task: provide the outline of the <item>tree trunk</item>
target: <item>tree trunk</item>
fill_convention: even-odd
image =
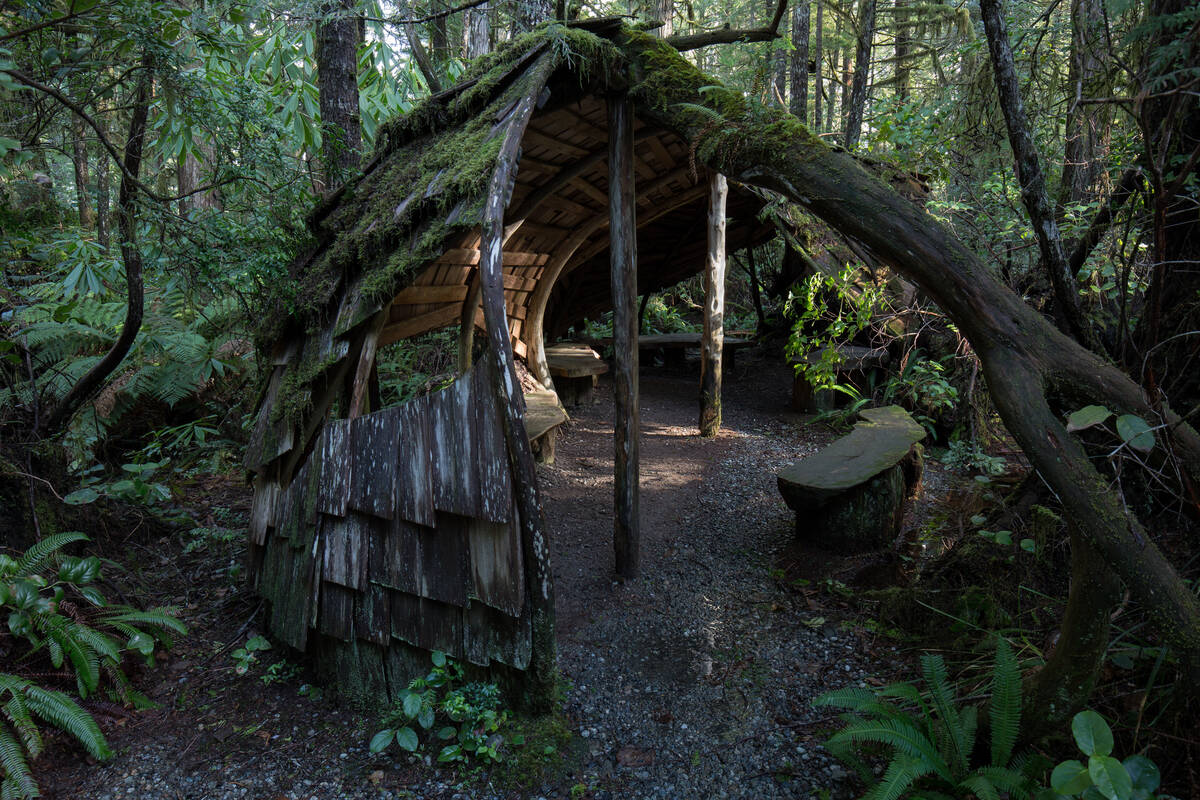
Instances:
[[[829,60],[831,70],[827,110],[826,131],[835,133],[840,130],[840,122],[838,118],[839,100],[839,89],[841,85],[840,72],[841,56],[839,50],[841,43],[843,28],[843,21],[841,13],[833,13],[835,20],[835,29],[834,46],[830,49]]]
[[[1148,150],[1144,157],[1152,192],[1153,267],[1145,312],[1136,332],[1146,362],[1136,364],[1141,381],[1152,391],[1161,392],[1179,408],[1200,408],[1200,334],[1200,277],[1200,221],[1197,217],[1194,187],[1200,168],[1200,105],[1187,82],[1195,66],[1195,26],[1186,13],[1195,6],[1193,0],[1153,0],[1148,15],[1170,21],[1156,28],[1160,32],[1146,51],[1139,121]],[[1177,46],[1191,36],[1191,50]],[[1165,87],[1155,92],[1150,85]]]
[[[326,192],[343,183],[357,168],[362,143],[357,78],[357,53],[361,38],[361,29],[353,0],[332,0],[322,6],[322,20],[317,27],[317,64],[319,97],[322,126],[322,164]]]
[[[911,65],[910,61],[912,47],[911,26],[909,21],[908,0],[895,0],[894,6],[895,56],[895,93],[898,103],[902,104],[908,99],[910,88]]]
[[[95,222],[95,215],[92,208],[89,180],[89,166],[87,148],[87,142],[84,134],[85,124],[83,120],[77,117],[72,120],[72,156],[74,171],[79,222],[80,226],[86,230],[91,228]]]
[[[825,0],[816,0],[816,17],[815,50],[813,57],[816,66],[814,90],[814,130],[821,133],[824,129],[822,116],[824,86],[823,75],[823,10]]]
[[[653,5],[653,19],[663,23],[661,27],[653,31],[654,35],[660,38],[666,38],[674,34],[673,26],[674,6],[673,0],[654,0]]]
[[[1048,486],[1059,496],[1068,517],[1151,616],[1158,634],[1173,648],[1192,687],[1200,684],[1200,601],[1172,567],[1141,523],[1127,511],[1061,421],[1064,413],[1092,403],[1166,423],[1172,445],[1189,474],[1200,475],[1200,436],[1168,409],[1159,415],[1128,376],[1056,329],[997,280],[990,269],[937,222],[866,171],[848,153],[832,151],[784,114],[747,107],[740,93],[714,89],[681,59],[663,69],[671,55],[644,38],[626,43],[625,51],[633,62],[633,90],[640,116],[693,142],[706,165],[738,181],[770,189],[803,206],[843,234],[853,238],[915,282],[952,319],[976,350],[1001,418]],[[723,113],[726,124],[713,127],[711,112]],[[707,113],[688,106],[706,105]]]
[[[1075,277],[1070,273],[1054,211],[1048,196],[1039,156],[1019,91],[1018,79],[999,0],[979,0],[1001,106],[1005,118],[1023,202],[1028,213],[1037,239],[1043,265],[1049,276],[1053,289],[1055,314],[1061,321],[1060,327],[1078,341],[1100,353],[1100,346],[1091,325],[1084,316],[1079,300]]]
[[[126,316],[120,333],[107,354],[80,378],[48,415],[41,432],[45,435],[52,435],[62,430],[80,407],[95,394],[128,353],[140,329],[144,311],[144,287],[141,255],[137,240],[137,209],[139,177],[141,168],[153,79],[153,59],[148,53],[141,58],[141,70],[132,104],[131,122],[123,156],[123,173],[119,196],[119,245],[123,261],[127,288]]]
[[[1085,101],[1108,96],[1112,86],[1110,65],[1106,61],[1109,51],[1105,37],[1103,0],[1073,0],[1071,7],[1072,25],[1071,56],[1068,81],[1069,95],[1062,173],[1057,202],[1059,219],[1063,218],[1066,204],[1083,203],[1108,195],[1110,189],[1104,162],[1108,149],[1113,109],[1108,103],[1090,103]]]
[[[876,0],[860,0],[861,4],[858,25],[858,32],[852,88],[850,94],[849,110],[846,116],[846,128],[844,142],[846,149],[853,151],[857,146],[861,134],[871,62],[871,54],[875,30]]]
[[[798,0],[793,7],[792,36],[794,48],[791,60],[789,109],[792,114],[807,124],[807,96],[810,52],[810,15],[811,5],[810,0]]]
[[[554,13],[554,7],[551,0],[516,0],[514,11],[513,23],[514,35],[530,31],[541,23],[551,19]]]
[[[719,432],[722,418],[721,400],[723,348],[724,331],[723,322],[726,251],[725,245],[727,181],[724,175],[715,174],[710,177],[709,205],[707,233],[708,248],[704,276],[705,297],[701,354],[701,369],[699,431],[702,437],[714,437]]]
[[[1120,582],[1101,557],[1072,526],[1070,533],[1071,551],[1071,581],[1067,604],[1058,638],[1045,664],[1027,681],[1023,692],[1022,737],[1027,741],[1036,741],[1045,735],[1065,730],[1073,716],[1085,706],[1095,686],[1105,659],[1110,633],[1110,616],[1120,597]]]
[[[96,174],[96,224],[97,240],[101,247],[107,252],[110,246],[110,174],[109,170],[110,158],[105,154],[97,161]]]
[[[468,10],[464,22],[465,41],[464,48],[464,54],[467,59],[473,59],[490,52],[490,29],[489,4],[484,4]]]
[[[639,574],[640,548],[639,483],[639,445],[640,425],[638,380],[639,360],[637,327],[636,204],[633,158],[633,115],[628,95],[610,95],[608,102],[609,160],[610,265],[613,306],[615,468],[614,473],[614,545],[616,573],[622,577],[633,578]]]

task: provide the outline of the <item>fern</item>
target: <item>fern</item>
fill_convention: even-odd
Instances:
[[[905,682],[872,691],[850,688],[827,692],[812,702],[817,706],[830,706],[847,710],[844,727],[827,740],[829,752],[853,767],[872,785],[865,797],[869,800],[895,800],[917,789],[921,798],[960,797],[969,794],[981,800],[1026,800],[1033,796],[1036,775],[1046,762],[1012,753],[1020,730],[1020,679],[1015,657],[1007,643],[999,641],[991,678],[992,696],[989,706],[991,736],[991,765],[979,766],[972,763],[980,713],[974,705],[960,706],[942,658],[928,653],[921,658],[924,692]],[[882,747],[891,757],[882,777],[875,777],[858,756],[872,747]]]
[[[186,627],[166,609],[137,610],[126,606],[108,606],[92,582],[100,579],[101,559],[65,557],[60,552],[66,545],[87,539],[82,533],[70,532],[44,538],[15,559],[5,557],[3,576],[23,589],[6,592],[0,602],[0,614],[9,617],[7,651],[24,646],[24,652],[14,653],[9,670],[27,670],[26,674],[0,673],[0,799],[37,797],[37,787],[28,762],[43,751],[39,721],[68,733],[98,760],[110,757],[112,753],[93,717],[65,692],[33,682],[32,677],[62,679],[54,670],[74,678],[74,689],[81,699],[97,692],[105,679],[122,698],[130,699],[131,687],[121,667],[126,651],[153,659],[155,641],[169,644],[173,635],[186,634]]]
[[[1002,637],[997,637],[994,668],[991,685],[990,715],[991,739],[991,765],[997,767],[1008,764],[1019,733],[1021,705],[1020,676],[1015,656],[1007,642]]]
[[[18,559],[16,570],[18,574],[28,574],[40,571],[52,555],[67,545],[81,541],[86,541],[88,537],[84,534],[79,532],[65,532],[46,537],[33,545]]]

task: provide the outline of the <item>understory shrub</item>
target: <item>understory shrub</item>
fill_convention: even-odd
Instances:
[[[39,791],[29,763],[45,749],[39,722],[60,729],[79,742],[89,754],[100,761],[113,755],[94,719],[79,702],[103,692],[111,702],[136,703],[144,700],[132,688],[124,667],[125,657],[139,657],[153,665],[156,646],[171,647],[173,635],[186,634],[186,628],[168,609],[158,608],[142,611],[123,604],[109,602],[100,591],[102,560],[95,556],[79,557],[62,554],[62,547],[88,539],[83,533],[71,532],[47,536],[16,557],[0,553],[0,662],[6,665],[0,675],[0,799],[37,797]]]

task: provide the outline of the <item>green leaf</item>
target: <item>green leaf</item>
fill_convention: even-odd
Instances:
[[[1051,787],[1061,795],[1076,795],[1082,793],[1092,782],[1087,768],[1077,760],[1070,760],[1060,763],[1053,771],[1051,777]]]
[[[444,741],[454,738],[457,734],[457,729],[452,726],[445,726],[439,730],[437,734],[438,738]]]
[[[433,651],[431,655],[432,664],[437,667],[444,667],[446,663],[446,655],[440,651]]]
[[[1124,760],[1123,764],[1132,782],[1133,797],[1137,800],[1151,797],[1158,788],[1161,782],[1161,774],[1152,760],[1140,755],[1135,755]]]
[[[1081,408],[1067,417],[1067,432],[1074,432],[1087,429],[1103,423],[1112,416],[1113,412],[1102,406],[1090,405]]]
[[[431,728],[434,723],[434,712],[432,706],[423,704],[417,716],[418,723],[422,728],[427,730]]]
[[[390,728],[379,731],[375,734],[370,741],[369,748],[371,753],[379,753],[384,751],[391,744],[396,732]]]
[[[149,656],[153,655],[155,645],[154,638],[140,631],[128,639],[127,647],[140,653],[145,656]]]
[[[442,763],[463,759],[461,746],[457,744],[451,744],[443,748],[440,752],[437,760]]]
[[[1118,761],[1110,756],[1093,756],[1089,758],[1088,772],[1097,790],[1110,800],[1127,800],[1132,790],[1132,781],[1124,766]]]
[[[415,718],[421,710],[423,705],[422,699],[420,695],[414,692],[410,692],[404,697],[403,704],[403,710],[405,715],[410,719]]]
[[[403,749],[409,752],[414,752],[418,749],[419,743],[417,735],[410,727],[405,726],[396,732],[395,737],[397,744]]]
[[[1155,437],[1148,423],[1140,417],[1129,413],[1118,418],[1116,424],[1118,434],[1124,442],[1134,449],[1144,453],[1149,452],[1155,444]]]
[[[1072,722],[1072,731],[1076,742],[1082,752],[1089,756],[1107,756],[1111,754],[1113,746],[1113,738],[1111,730],[1103,718],[1097,712],[1086,710],[1076,714]]]
[[[1020,542],[1021,549],[1032,554],[1036,552],[1036,543],[1034,539],[1030,538],[1023,538]]]

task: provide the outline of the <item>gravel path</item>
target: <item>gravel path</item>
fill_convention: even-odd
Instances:
[[[298,678],[271,685],[233,675],[228,651],[253,631],[254,599],[239,591],[217,600],[212,595],[213,558],[190,556],[177,562],[192,632],[163,668],[148,674],[147,692],[160,706],[107,729],[120,757],[97,767],[69,754],[43,766],[42,789],[49,798],[179,798],[281,800],[384,798],[488,799],[493,798],[781,798],[852,795],[844,771],[819,748],[823,713],[810,709],[811,698],[832,687],[872,683],[893,672],[899,657],[893,648],[840,623],[825,594],[791,589],[779,578],[778,561],[793,538],[793,519],[775,489],[775,470],[816,447],[818,439],[784,411],[790,381],[782,365],[751,361],[726,383],[723,432],[713,441],[695,436],[697,376],[665,375],[647,369],[642,376],[642,578],[625,583],[612,580],[612,405],[607,385],[602,385],[595,406],[576,410],[558,445],[558,463],[540,470],[555,565],[561,669],[569,684],[565,709],[577,732],[577,771],[533,792],[502,791],[393,755],[372,756],[365,748],[376,722],[328,698],[297,698]]]

